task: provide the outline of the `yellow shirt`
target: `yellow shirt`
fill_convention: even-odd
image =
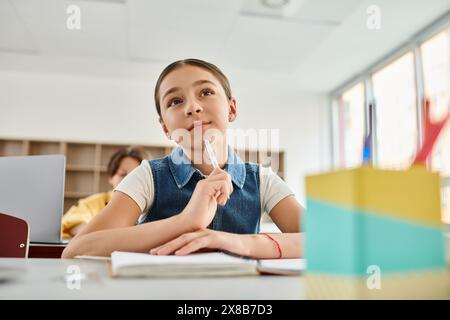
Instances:
[[[63,238],[69,238],[73,236],[69,232],[70,229],[82,223],[87,223],[97,214],[102,210],[111,199],[113,191],[106,192],[95,194],[86,198],[79,200],[77,205],[71,207],[63,217],[62,222],[62,226]]]

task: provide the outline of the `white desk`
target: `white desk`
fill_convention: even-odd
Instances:
[[[103,261],[80,260],[40,259],[14,259],[0,258],[0,269],[10,268],[23,270],[11,280],[2,280],[0,275],[0,300],[7,299],[162,299],[166,300],[203,299],[207,300],[214,299],[245,299],[252,300],[265,299],[269,300],[286,299],[304,299],[303,281],[302,277],[282,276],[262,276],[218,278],[162,279],[114,279],[109,277],[107,270],[107,263]],[[68,267],[72,265],[78,266],[86,278],[81,280],[79,289],[69,289],[66,280],[66,276],[74,273],[68,273]],[[69,286],[74,286],[74,282],[69,282]]]

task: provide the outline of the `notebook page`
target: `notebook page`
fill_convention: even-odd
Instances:
[[[260,259],[257,266],[265,269],[269,269],[291,271],[295,271],[299,272],[307,270],[306,269],[306,259]]]
[[[112,267],[115,269],[127,266],[156,265],[204,265],[208,266],[217,265],[239,265],[252,264],[256,265],[256,260],[249,260],[236,257],[219,252],[207,253],[192,254],[185,256],[173,256],[175,255],[163,256],[153,255],[141,253],[123,252],[114,251],[111,255]]]

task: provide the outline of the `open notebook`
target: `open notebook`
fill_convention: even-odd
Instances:
[[[193,254],[185,256],[158,256],[140,253],[122,252],[115,251],[111,255],[111,275],[114,277],[189,277],[226,276],[257,275],[261,273],[270,274],[299,274],[304,268],[304,259],[259,260],[247,259],[230,255],[222,252],[203,253]]]

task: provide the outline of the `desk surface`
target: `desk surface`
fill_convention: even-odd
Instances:
[[[288,276],[260,276],[209,278],[131,279],[111,279],[108,274],[106,261],[46,259],[14,259],[0,258],[0,300],[7,299],[161,299],[168,300],[201,299],[208,300],[221,299],[225,300],[230,299],[266,299],[270,300],[285,299],[304,299],[303,278]],[[76,289],[76,285],[70,276],[74,273],[69,266],[75,266],[73,270],[79,269],[85,277],[80,280],[80,289]],[[2,279],[2,271],[7,269],[13,270],[12,280],[6,280]]]

